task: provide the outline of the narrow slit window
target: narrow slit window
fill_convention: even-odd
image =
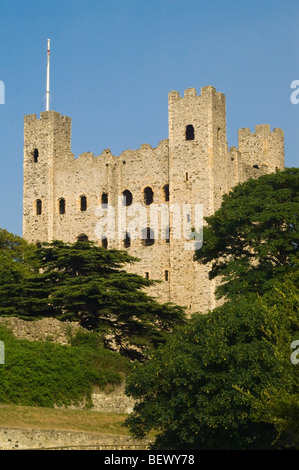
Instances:
[[[38,149],[34,149],[33,152],[33,157],[34,163],[37,163],[38,162],[39,154]]]
[[[102,248],[107,249],[108,247],[108,241],[106,237],[104,237],[101,242]]]
[[[101,197],[101,204],[103,205],[107,205],[108,203],[108,195],[107,193],[103,193]]]
[[[189,174],[187,171],[185,174],[185,181],[189,181]]]
[[[165,270],[164,275],[165,281],[168,281],[169,279],[169,271],[167,270]]]
[[[42,213],[42,201],[39,199],[37,199],[36,202],[36,215],[41,215]]]
[[[152,189],[150,187],[146,187],[144,190],[144,201],[145,205],[149,205],[153,203],[153,198],[154,194]]]
[[[59,201],[59,214],[65,214],[66,208],[66,202],[64,198],[61,198]]]
[[[186,126],[185,136],[187,141],[191,140],[194,140],[195,136],[194,129],[193,125],[190,124]]]
[[[165,186],[164,184],[163,191],[164,197],[164,201],[167,202],[169,201],[169,186],[167,183]]]
[[[131,245],[131,240],[130,235],[126,232],[125,236],[123,240],[124,249],[125,248],[129,248]]]
[[[80,199],[80,210],[82,211],[86,211],[87,209],[87,200],[86,196],[81,196]]]
[[[145,274],[145,278],[148,279],[149,279],[149,272],[146,272]]]

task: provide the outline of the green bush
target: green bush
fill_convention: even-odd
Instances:
[[[123,378],[128,372],[130,368],[129,362],[124,358],[104,348],[100,339],[94,334],[81,334],[74,338],[70,346],[56,344],[51,342],[20,340],[16,339],[9,330],[0,326],[0,340],[5,344],[5,364],[0,364],[0,403],[33,406],[53,407],[54,405],[63,406],[80,403],[84,398],[87,406],[91,406],[91,395],[93,387],[97,386],[102,389],[109,384],[116,385],[120,384]]]

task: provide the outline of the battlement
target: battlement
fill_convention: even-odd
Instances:
[[[28,123],[39,122],[45,122],[51,120],[57,120],[69,123],[71,123],[71,118],[67,116],[61,114],[53,110],[42,112],[40,114],[40,118],[38,118],[36,114],[31,114],[24,116],[24,123]]]
[[[193,97],[201,97],[205,98],[207,97],[214,96],[218,98],[220,100],[225,100],[225,95],[221,92],[217,92],[214,86],[208,85],[209,86],[202,87],[201,90],[201,94],[199,95],[198,96],[197,91],[195,88],[191,87],[185,90],[184,91],[184,96],[182,97],[179,92],[174,90],[169,93],[169,101],[171,102],[176,100],[188,98]]]
[[[238,133],[239,141],[245,138],[246,139],[249,137],[257,136],[258,137],[268,137],[273,134],[279,136],[279,137],[283,137],[284,133],[282,129],[278,128],[274,128],[271,132],[270,125],[266,124],[261,124],[263,125],[256,125],[255,127],[255,131],[253,132],[248,128],[243,128],[238,130]]]
[[[268,168],[268,172],[276,171],[278,169],[284,169],[284,132],[279,128],[275,128],[271,132],[270,125],[266,124],[255,126],[255,132],[251,132],[249,128],[243,128],[238,131],[238,135],[239,149],[242,155],[243,164],[251,166],[253,168],[261,169],[263,166]]]

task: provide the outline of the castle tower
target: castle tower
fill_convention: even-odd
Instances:
[[[49,241],[53,239],[53,231],[55,215],[54,190],[55,173],[58,162],[62,165],[64,159],[71,154],[71,119],[61,115],[54,111],[42,112],[39,120],[35,114],[25,116],[24,121],[24,160],[23,164],[24,174],[23,199],[23,234],[24,238],[31,242],[42,241]]]
[[[35,114],[24,117],[24,173],[23,236],[30,242],[58,240],[72,243],[79,239],[87,238],[107,248],[124,249],[140,261],[128,267],[127,271],[162,281],[148,290],[162,302],[170,302],[187,307],[187,313],[204,312],[215,307],[215,283],[209,280],[209,266],[204,266],[194,261],[194,250],[189,239],[191,229],[203,223],[203,217],[211,215],[220,207],[223,195],[231,190],[239,182],[284,168],[284,139],[282,130],[274,129],[272,133],[268,125],[257,125],[253,134],[247,129],[239,130],[239,149],[233,147],[228,151],[226,131],[226,110],[225,95],[206,85],[199,95],[194,88],[186,89],[183,97],[176,91],[169,92],[169,138],[161,141],[155,149],[148,144],[142,144],[139,149],[124,151],[116,158],[107,147],[98,157],[87,151],[75,158],[71,151],[71,119],[54,111],[42,112],[39,120]],[[99,209],[108,205],[116,210],[126,194],[127,230],[124,235],[119,220],[115,220],[115,234],[103,239],[99,237],[97,229],[100,220]],[[134,237],[135,208],[145,210],[145,221],[142,228],[146,238]],[[158,211],[163,209],[169,208],[170,216],[169,224],[170,234],[162,224],[162,213]],[[155,223],[151,217],[152,210],[156,214]]]
[[[225,97],[222,93],[218,93],[212,86],[203,87],[199,96],[193,87],[185,91],[184,97],[180,97],[178,92],[172,91],[169,95],[169,165],[170,203],[182,207],[191,204],[193,210],[197,204],[202,205],[204,217],[213,213],[215,209],[219,207],[222,194],[227,191],[228,157],[226,135],[226,112]],[[208,279],[208,267],[200,266],[193,259],[194,252],[185,249],[185,239],[176,240],[171,236],[171,271],[172,275],[171,288],[171,296],[174,302],[181,303],[183,298],[191,311],[195,309],[205,310],[214,306],[214,286]],[[184,214],[182,208],[182,227],[186,222],[186,213]],[[175,227],[171,226],[171,232],[175,232]],[[190,222],[194,225],[194,220]]]
[[[269,125],[255,125],[255,133],[251,133],[250,129],[245,128],[238,130],[238,138],[239,150],[242,156],[242,162],[247,171],[250,173],[249,168],[253,168],[256,170],[263,170],[263,173],[269,173],[284,169],[284,133],[281,129],[275,128],[272,133]],[[245,172],[244,178],[247,179],[249,175],[246,175],[246,171]],[[256,176],[259,174],[255,172]]]

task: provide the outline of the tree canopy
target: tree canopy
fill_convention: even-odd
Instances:
[[[256,180],[249,180],[237,186],[224,198],[220,209],[213,216],[207,218],[203,233],[203,246],[196,254],[197,261],[211,266],[210,279],[222,279],[216,294],[224,300],[223,304],[205,315],[197,314],[171,336],[146,364],[137,367],[127,381],[127,393],[138,401],[133,412],[126,422],[134,437],[141,438],[154,429],[156,433],[155,449],[270,449],[299,446],[298,409],[299,366],[291,361],[291,345],[299,341],[299,317],[298,313],[299,281],[298,251],[299,169],[288,169],[283,172],[262,176]]]
[[[206,314],[197,314],[184,326],[171,335],[148,362],[136,368],[127,381],[127,394],[135,398],[138,402],[126,423],[134,437],[141,438],[154,429],[156,435],[154,449],[217,449],[243,450],[248,449],[276,449],[286,445],[293,446],[298,442],[298,404],[299,368],[290,362],[291,342],[299,338],[298,289],[292,282],[288,287],[288,299],[285,303],[285,285],[281,282],[268,300],[254,295],[227,303]],[[289,408],[295,403],[297,407],[293,418]]]
[[[48,244],[28,248],[30,254],[26,259],[26,269],[23,269],[23,258],[13,257],[9,259],[8,271],[0,272],[0,313],[17,315],[28,319],[52,316],[62,320],[78,321],[85,328],[98,331],[105,337],[106,344],[133,358],[141,359],[146,356],[149,350],[164,341],[165,335],[177,325],[183,323],[185,318],[183,308],[172,305],[159,303],[144,290],[155,282],[138,275],[126,272],[124,266],[138,261],[125,251],[104,249],[89,241],[78,242],[71,244],[55,241]],[[11,281],[14,270],[19,274],[13,289],[11,290]],[[23,246],[20,238],[13,238],[19,251],[19,242]]]
[[[210,279],[221,278],[221,283],[217,288],[217,296],[230,299],[248,292],[262,293],[271,288],[273,280],[298,266],[298,257],[299,235],[298,231],[299,217],[299,168],[291,168],[272,174],[264,175],[257,179],[251,179],[237,186],[228,194],[223,196],[222,206],[211,216],[206,218],[207,223],[203,231],[203,246],[196,254],[197,261],[211,264]]]

